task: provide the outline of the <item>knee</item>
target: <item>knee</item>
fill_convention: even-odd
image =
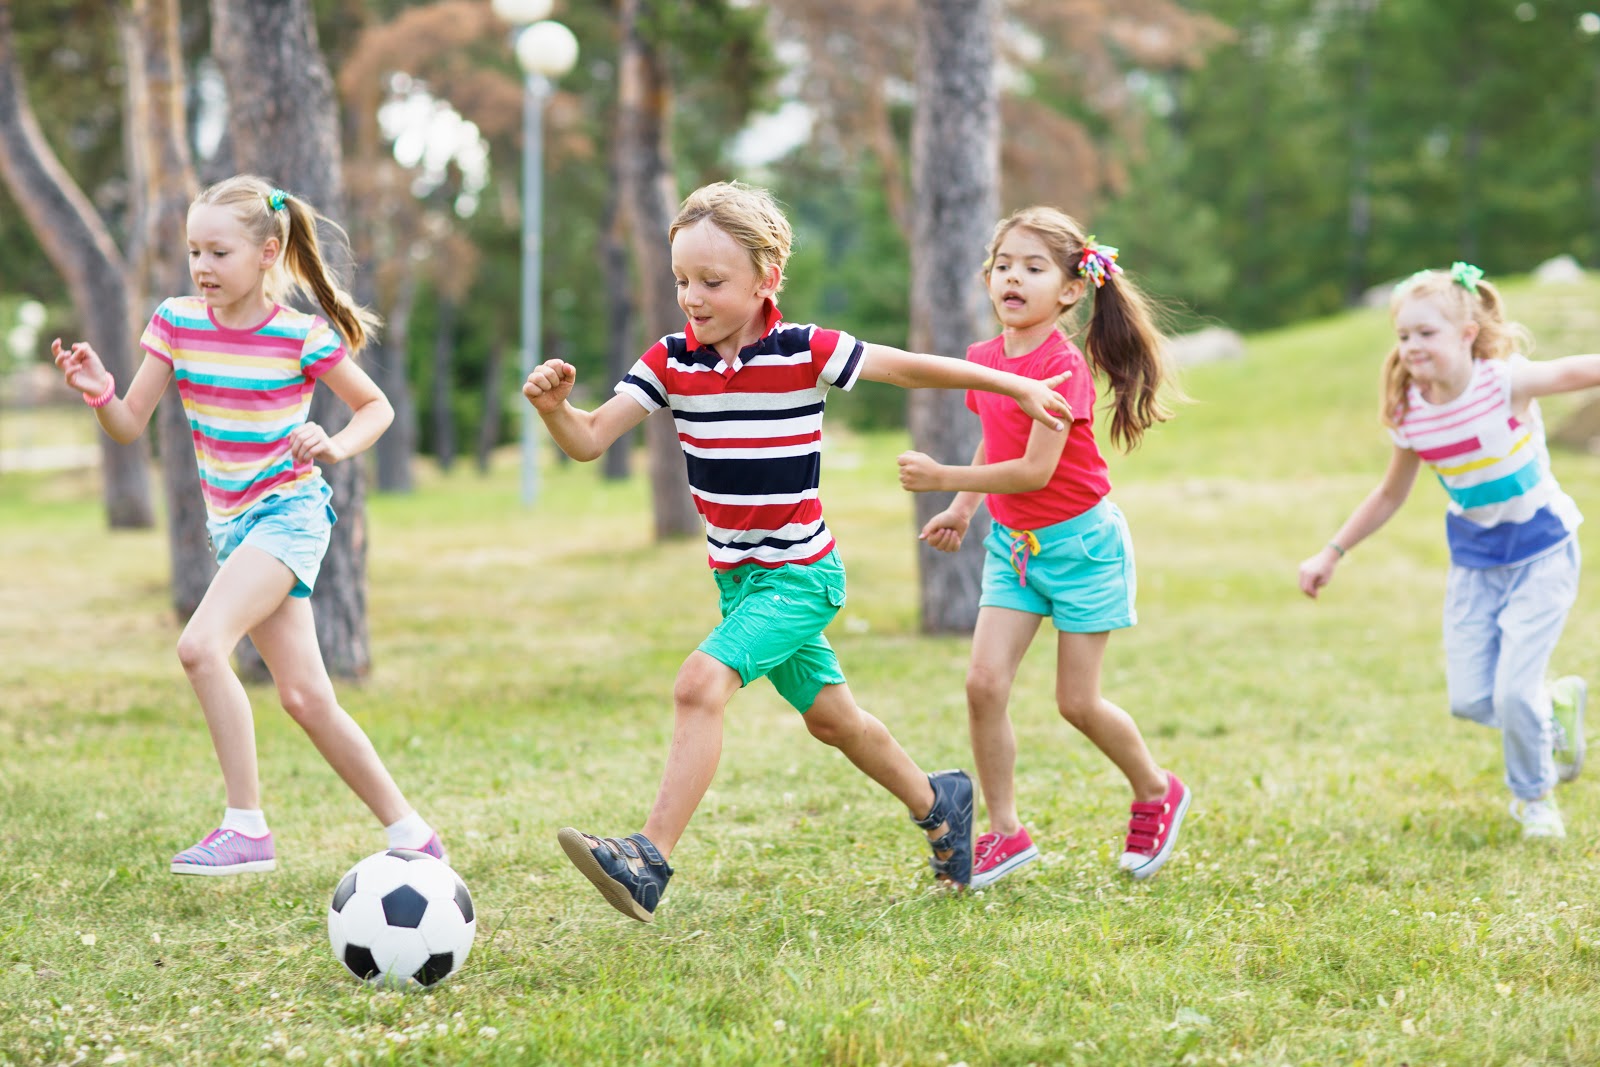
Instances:
[[[1057,701],[1059,714],[1067,723],[1076,729],[1083,731],[1094,714],[1098,711],[1100,703],[1098,697],[1058,694]]]
[[[285,712],[298,724],[305,728],[311,728],[326,720],[336,705],[331,688],[313,684],[288,683],[278,685],[279,701]]]
[[[966,693],[970,712],[975,713],[998,706],[1003,707],[1009,697],[1011,679],[1001,672],[980,664],[974,664],[969,669],[966,681]]]
[[[675,713],[680,717],[720,716],[722,707],[715,694],[717,689],[716,680],[692,665],[686,665],[679,673],[674,684],[673,699]]]
[[[185,629],[177,642],[177,655],[186,674],[193,675],[214,669],[227,667],[230,650],[222,647],[220,643],[208,634]]]
[[[858,709],[851,709],[851,713],[840,714],[836,712],[822,713],[815,706],[803,717],[808,731],[813,738],[832,747],[841,747],[860,734],[864,727],[864,720]]]

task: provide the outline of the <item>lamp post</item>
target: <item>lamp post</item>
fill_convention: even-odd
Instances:
[[[513,47],[524,76],[524,125],[522,263],[522,336],[520,364],[523,381],[535,369],[540,346],[542,223],[542,123],[544,107],[553,89],[553,80],[568,72],[577,60],[577,41],[566,25],[547,19],[553,0],[492,0],[494,14],[513,26]],[[525,507],[534,504],[538,488],[537,451],[537,416],[531,405],[523,405],[521,448],[521,498]]]

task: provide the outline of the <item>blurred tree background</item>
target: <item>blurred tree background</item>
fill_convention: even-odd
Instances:
[[[1375,286],[1419,268],[1468,257],[1493,274],[1527,270],[1557,253],[1600,263],[1600,16],[1586,0],[1009,0],[1001,4],[1002,208],[1055,202],[1123,251],[1123,263],[1176,308],[1180,325],[1211,321],[1249,331],[1334,311]],[[506,35],[484,0],[315,0],[320,39],[345,109],[348,215],[364,292],[390,320],[392,376],[409,390],[411,449],[449,464],[516,436],[521,83]],[[705,181],[735,176],[771,187],[788,206],[798,234],[783,303],[790,318],[830,323],[876,341],[903,345],[908,333],[908,212],[915,0],[656,0],[639,5],[641,35],[657,53],[670,91],[670,161],[679,195]],[[566,3],[554,10],[581,41],[580,65],[561,80],[547,116],[543,355],[571,359],[590,402],[607,394],[615,374],[609,331],[617,293],[602,264],[614,182],[619,2]],[[117,20],[99,0],[31,0],[12,5],[19,61],[44,135],[121,242],[132,211]],[[227,171],[228,144],[215,142],[221,80],[211,60],[208,3],[181,2],[195,162],[203,181]],[[63,288],[14,204],[0,189],[0,291],[45,302],[56,333],[74,330]],[[838,400],[839,414],[862,425],[903,425],[903,394],[866,388]],[[651,338],[639,319],[630,348],[639,352]]]

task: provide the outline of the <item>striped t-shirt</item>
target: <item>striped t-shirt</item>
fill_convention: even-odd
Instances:
[[[692,496],[705,522],[711,568],[728,569],[749,563],[765,567],[814,563],[833,549],[834,541],[823,520],[820,500],[821,432],[825,395],[830,386],[850,390],[860,373],[864,346],[848,333],[782,322],[776,306],[768,302],[766,334],[740,352],[731,366],[712,348],[698,345],[690,324],[683,333],[663,337],[638,360],[615,389],[651,411],[670,408],[685,457]]]
[[[278,305],[265,321],[252,329],[233,329],[218,325],[202,298],[189,296],[165,300],[154,314],[140,342],[147,353],[171,365],[192,434],[203,494],[212,520],[230,520],[269,495],[289,495],[321,475],[311,462],[294,463],[287,439],[307,419],[315,381],[346,357],[346,351],[338,335],[323,318]]]
[[[1409,390],[1406,416],[1390,433],[1396,445],[1413,451],[1433,469],[1448,495],[1447,539],[1453,563],[1479,569],[1523,562],[1544,554],[1567,540],[1583,519],[1574,501],[1563,492],[1551,473],[1542,419],[1537,402],[1531,402],[1525,420],[1513,415],[1510,360],[1476,360],[1470,383],[1459,397],[1440,405],[1429,404],[1414,383]]]

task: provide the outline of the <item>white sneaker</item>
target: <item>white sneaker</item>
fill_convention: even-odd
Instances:
[[[1523,838],[1565,838],[1564,821],[1553,798],[1547,794],[1546,798],[1534,800],[1513,799],[1510,805],[1510,815],[1523,826]]]
[[[1586,680],[1578,676],[1570,675],[1558,679],[1549,685],[1554,729],[1553,755],[1559,782],[1570,782],[1578,776],[1582,768],[1586,748],[1584,722],[1587,694]]]

